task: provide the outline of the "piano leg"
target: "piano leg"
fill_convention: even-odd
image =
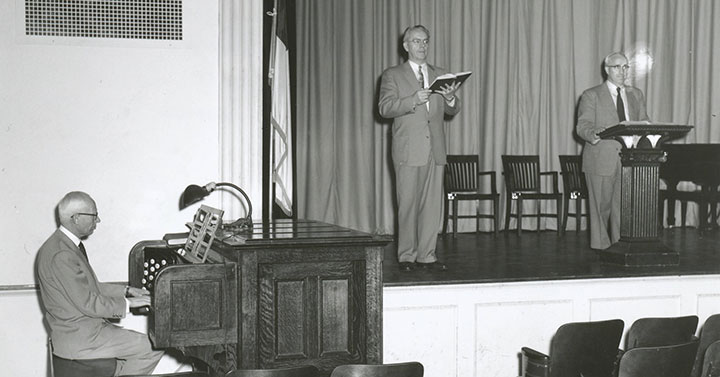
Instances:
[[[675,201],[674,197],[675,193],[673,192],[676,190],[672,190],[668,189],[667,206],[668,215],[667,220],[667,224],[669,228],[675,227]]]

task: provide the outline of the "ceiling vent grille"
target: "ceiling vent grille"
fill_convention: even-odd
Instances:
[[[25,34],[31,36],[110,38],[160,40],[182,40],[182,0],[25,0]]]

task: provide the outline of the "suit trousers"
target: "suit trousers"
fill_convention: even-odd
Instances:
[[[437,260],[435,253],[438,233],[441,227],[442,219],[442,195],[443,165],[436,165],[431,155],[427,164],[423,166],[411,166],[395,164],[398,208],[398,262],[409,262],[432,263]]]
[[[620,239],[621,182],[621,168],[617,167],[615,175],[611,176],[603,176],[585,173],[588,186],[590,245],[592,249],[604,250],[608,248]]]
[[[163,355],[164,351],[153,350],[148,335],[131,330],[122,328],[108,323],[102,332],[108,332],[111,334],[104,334],[103,339],[108,339],[104,344],[93,351],[93,358],[114,358],[118,359],[115,376],[130,375],[146,375],[151,374]]]

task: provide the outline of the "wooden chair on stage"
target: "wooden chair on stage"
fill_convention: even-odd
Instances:
[[[268,369],[240,369],[228,372],[224,377],[317,377],[319,374],[319,370],[315,366],[309,365],[303,365],[299,366],[295,366],[282,368]]]
[[[559,327],[551,343],[550,354],[547,355],[527,347],[522,347],[522,377],[572,377],[579,376],[612,377],[614,373],[618,352],[619,345],[625,323],[619,319],[602,321],[568,323]]]
[[[342,365],[335,368],[330,377],[423,377],[424,371],[423,365],[418,362],[407,362],[403,363],[375,365],[360,364]]]
[[[720,314],[715,314],[706,319],[701,329],[699,338],[700,340],[698,349],[695,361],[691,375],[691,377],[702,377],[704,368],[706,353],[712,344],[720,340]],[[717,369],[716,373],[720,377],[720,364],[717,360],[712,363],[713,368]],[[720,351],[720,348],[718,348],[712,352],[716,352]],[[716,358],[720,358],[719,354]]]
[[[558,189],[558,173],[554,171],[540,172],[539,155],[502,155],[503,172],[506,190],[506,206],[505,231],[509,230],[510,218],[514,216],[517,220],[517,234],[521,235],[523,212],[523,200],[535,200],[537,204],[537,210],[535,215],[530,215],[537,218],[537,230],[540,231],[540,217],[556,217],[559,236],[565,232],[562,226],[562,202],[563,196]],[[554,200],[556,204],[556,214],[541,212],[541,200]],[[552,192],[543,192],[541,177],[548,176],[552,178]],[[512,214],[512,201],[517,201],[516,214]]]
[[[479,159],[477,155],[448,155],[444,176],[445,203],[444,212],[443,235],[447,230],[448,220],[452,215],[453,227],[453,237],[456,237],[458,219],[475,218],[476,222],[476,232],[479,232],[480,218],[493,219],[494,234],[497,235],[499,230],[499,195],[496,188],[496,171],[479,171]],[[473,201],[476,206],[474,215],[459,215],[458,206],[459,201]],[[492,214],[480,214],[480,201],[492,201]],[[489,190],[482,190],[483,186],[480,181],[483,176],[488,176],[490,180]],[[450,215],[450,207],[452,207],[452,212]]]
[[[690,375],[693,365],[698,347],[698,339],[694,339],[688,342],[666,346],[646,347],[639,347],[631,349],[625,352],[619,360],[618,377],[684,377]]]
[[[561,168],[561,174],[563,182],[563,212],[562,229],[566,230],[568,215],[575,217],[577,231],[581,230],[581,220],[583,216],[588,217],[589,210],[588,189],[585,176],[582,170],[582,155],[560,155],[559,157]],[[575,213],[569,213],[569,206],[570,200],[575,200]],[[585,213],[582,212],[585,207]],[[585,205],[583,207],[583,199]]]
[[[670,317],[651,317],[638,319],[633,323],[628,331],[626,342],[626,350],[641,347],[650,347],[665,346],[683,343],[686,343],[692,340],[697,329],[698,319],[697,315],[688,315],[690,316]]]

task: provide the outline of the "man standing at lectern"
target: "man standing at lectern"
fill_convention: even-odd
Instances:
[[[617,140],[601,140],[598,135],[602,131],[623,121],[648,121],[645,99],[641,89],[625,85],[629,70],[628,59],[620,51],[609,54],[604,60],[603,68],[607,78],[604,83],[586,90],[581,96],[578,108],[577,134],[586,141],[583,150],[583,170],[587,180],[589,195],[589,215],[590,243],[591,249],[605,250],[620,239],[621,172],[620,144]]]
[[[411,271],[417,267],[440,271],[448,268],[437,260],[435,252],[436,242],[442,219],[443,170],[446,160],[444,125],[444,115],[456,115],[460,109],[460,100],[454,94],[459,84],[447,85],[435,94],[428,89],[435,78],[447,72],[443,69],[427,63],[430,38],[428,29],[421,25],[407,27],[403,35],[403,47],[408,55],[408,61],[385,70],[382,75],[378,106],[381,117],[393,119],[392,134],[392,156],[396,178],[396,192],[398,204],[398,258],[400,271]]]
[[[130,309],[150,305],[150,297],[147,291],[132,287],[99,282],[89,262],[82,240],[92,234],[100,220],[95,202],[87,193],[75,191],[67,194],[62,198],[57,207],[60,226],[40,248],[37,258],[37,273],[45,317],[50,329],[54,355],[66,359],[90,359],[117,358],[115,375],[151,374],[164,352],[153,350],[147,335],[119,327],[107,321],[106,318],[123,319]]]

